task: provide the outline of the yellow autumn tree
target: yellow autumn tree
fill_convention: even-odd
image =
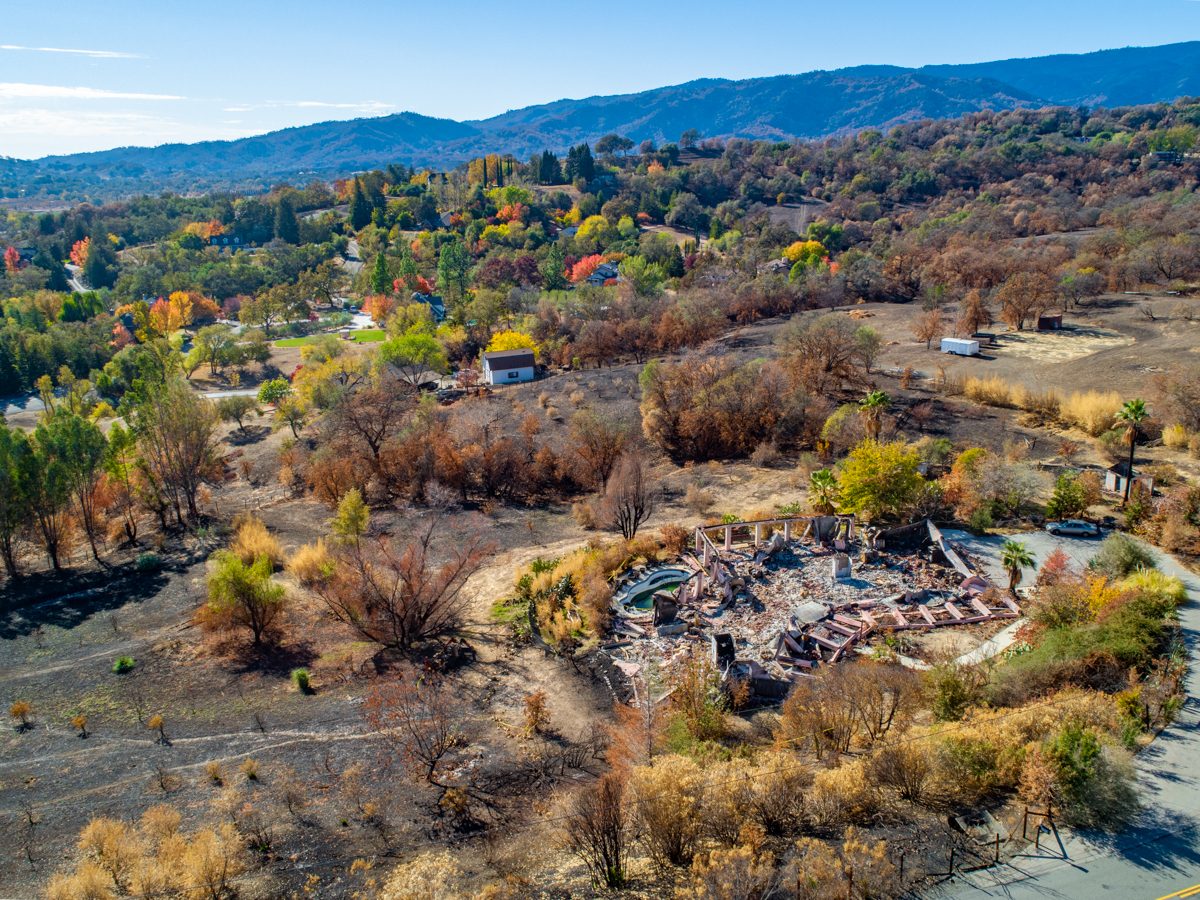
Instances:
[[[821,260],[824,256],[828,255],[825,247],[818,241],[811,240],[795,242],[786,248],[783,255],[792,263],[803,261],[806,265],[810,265]]]
[[[531,336],[512,330],[500,332],[493,336],[486,347],[486,352],[521,349],[528,349],[533,350],[536,359],[538,355],[537,347]]]
[[[172,320],[180,323],[175,330],[191,324],[194,317],[194,302],[190,293],[181,291],[171,293],[169,303],[172,313]]]

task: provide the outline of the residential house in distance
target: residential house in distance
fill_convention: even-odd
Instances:
[[[617,263],[607,262],[598,266],[594,272],[585,279],[586,283],[595,286],[602,286],[608,279],[616,279],[619,274],[619,268]]]
[[[515,384],[533,381],[535,377],[535,358],[532,349],[517,349],[485,352],[482,357],[483,378],[486,383],[492,385]]]
[[[438,295],[432,295],[415,292],[410,296],[410,303],[425,303],[429,305],[435,322],[440,324],[445,319],[446,313],[443,298]]]

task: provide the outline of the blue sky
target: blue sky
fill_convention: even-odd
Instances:
[[[232,138],[321,121],[405,111],[462,120],[568,97],[631,92],[706,77],[744,78],[875,63],[915,66],[1162,44],[1200,38],[1200,3],[1193,0],[1046,0],[980,4],[949,0],[865,0],[843,4],[712,0],[570,4],[531,0],[519,4],[454,0],[422,4],[368,0],[320,4],[307,0],[185,3],[132,0],[121,5],[45,0],[9,11],[0,30],[0,155],[26,158],[115,147]]]

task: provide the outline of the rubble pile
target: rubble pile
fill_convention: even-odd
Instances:
[[[793,527],[789,541],[778,531],[763,543],[717,549],[710,541],[705,545],[707,568],[694,556],[685,553],[681,563],[695,574],[689,587],[656,593],[651,611],[619,610],[613,625],[615,639],[603,647],[622,671],[631,676],[654,669],[667,671],[700,644],[711,645],[713,658],[727,678],[751,678],[760,696],[781,695],[771,682],[786,684],[811,674],[817,667],[842,661],[855,645],[877,631],[961,626],[1019,616],[1019,607],[1007,598],[994,597],[965,555],[951,548],[934,527],[919,524],[888,532],[868,531],[852,539],[853,529],[844,529],[836,540],[810,538],[812,531]],[[708,539],[698,531],[698,546]]]

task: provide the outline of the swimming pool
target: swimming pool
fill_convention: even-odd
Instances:
[[[693,573],[687,569],[675,567],[657,569],[646,574],[641,578],[619,589],[613,601],[630,610],[646,611],[653,608],[653,593],[662,590],[673,590],[690,578]]]

